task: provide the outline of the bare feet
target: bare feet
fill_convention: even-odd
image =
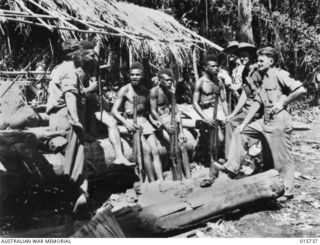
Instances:
[[[122,164],[128,166],[133,166],[137,165],[133,162],[131,162],[124,157],[120,158],[116,158],[113,163],[118,165]]]
[[[204,188],[212,186],[212,185],[215,181],[217,179],[214,178],[210,178],[212,179],[205,179],[200,183],[200,187]]]
[[[294,196],[292,194],[290,195],[284,195],[277,198],[277,201],[281,203],[283,203],[288,201],[292,199],[293,199]]]
[[[226,167],[218,162],[216,161],[214,161],[213,164],[219,171],[226,171]]]
[[[237,175],[238,174],[234,172],[229,170],[229,169],[224,166],[226,165],[223,165],[215,161],[213,164],[214,164],[215,168],[216,168],[220,171],[225,173],[231,178],[235,178]]]

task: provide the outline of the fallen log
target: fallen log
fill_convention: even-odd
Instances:
[[[120,225],[127,236],[134,237],[139,237],[162,236],[169,233],[174,233],[199,224],[209,219],[232,211],[254,202],[263,200],[266,201],[274,199],[283,194],[284,188],[282,180],[279,174],[276,170],[269,170],[269,171],[259,174],[238,180],[234,180],[214,185],[212,187],[192,193],[183,198],[176,198],[169,202],[164,202],[148,206],[143,208],[133,207],[119,210],[114,213]]]
[[[111,209],[106,209],[101,212],[97,214],[93,217],[91,221],[81,227],[72,237],[75,238],[122,238],[126,237],[122,230],[116,219],[110,210]]]

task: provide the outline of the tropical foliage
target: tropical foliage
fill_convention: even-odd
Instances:
[[[268,45],[274,46],[279,52],[279,63],[297,77],[303,79],[310,72],[319,67],[320,63],[320,0],[307,0],[303,1],[293,0],[250,0],[252,3],[251,15],[252,13],[252,25],[254,37],[254,41],[258,48]],[[239,35],[239,28],[242,23],[238,23],[238,1],[232,0],[171,0],[126,0],[141,5],[161,9],[171,14],[187,27],[191,28],[219,45],[224,46],[232,39],[241,39]]]

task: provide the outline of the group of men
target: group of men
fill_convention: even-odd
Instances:
[[[288,72],[275,67],[276,63],[276,52],[271,46],[257,50],[252,44],[240,43],[232,53],[237,55],[239,63],[231,80],[226,71],[221,69],[216,56],[207,55],[203,61],[203,76],[194,84],[193,107],[198,116],[194,118],[182,119],[183,112],[179,111],[178,106],[172,108],[175,90],[175,84],[171,69],[163,69],[158,72],[158,83],[150,90],[144,86],[144,69],[141,63],[135,61],[130,68],[130,83],[119,89],[117,98],[110,113],[105,110],[96,110],[94,115],[108,127],[109,137],[116,154],[115,164],[123,164],[129,166],[136,165],[125,158],[122,150],[118,124],[122,124],[130,135],[141,129],[141,144],[144,168],[149,182],[163,179],[163,166],[159,152],[162,142],[167,146],[171,143],[170,135],[179,132],[179,148],[184,149],[186,140],[183,128],[206,128],[211,129],[219,125],[224,125],[225,130],[219,129],[219,139],[225,141],[225,161],[215,161],[210,164],[210,180],[214,179],[222,171],[231,178],[237,175],[244,157],[251,142],[261,141],[263,161],[279,171],[284,180],[285,190],[284,198],[288,199],[293,197],[294,164],[291,154],[291,134],[290,115],[286,109],[288,104],[306,91],[301,83],[291,78]],[[53,70],[49,90],[47,112],[50,116],[50,129],[55,130],[67,130],[68,145],[65,151],[65,173],[82,187],[83,192],[76,201],[75,209],[86,203],[88,196],[88,186],[85,171],[84,141],[85,127],[85,105],[86,97],[97,89],[97,83],[94,77],[93,67],[97,59],[94,45],[89,42],[78,42],[71,40],[64,43],[65,60]],[[226,95],[226,88],[239,95],[237,103],[233,111],[228,110],[228,105]],[[183,170],[185,176],[189,176],[187,166]],[[136,110],[137,122],[132,121]],[[173,117],[178,125],[172,125]],[[172,110],[178,113],[172,117]],[[83,85],[89,80],[87,88]],[[256,55],[258,61],[253,63]]]

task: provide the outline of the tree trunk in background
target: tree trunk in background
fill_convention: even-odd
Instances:
[[[239,33],[239,41],[243,42],[247,42],[253,44],[254,44],[252,25],[252,0],[238,0],[238,13]]]

